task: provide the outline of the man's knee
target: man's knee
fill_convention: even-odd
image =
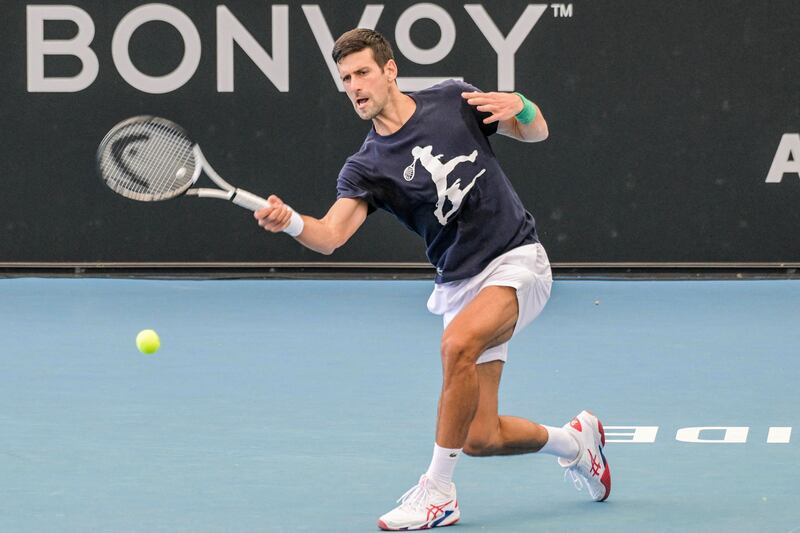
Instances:
[[[446,375],[473,369],[482,349],[475,340],[464,334],[455,332],[445,332],[442,338],[441,347],[441,353],[443,368]]]
[[[467,455],[475,457],[482,457],[494,455],[496,448],[492,438],[488,435],[480,435],[476,436],[470,435],[464,445],[463,452]]]

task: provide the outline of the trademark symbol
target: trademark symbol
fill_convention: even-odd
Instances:
[[[553,16],[556,18],[572,18],[573,14],[573,3],[567,4],[551,4],[550,7],[553,11]]]

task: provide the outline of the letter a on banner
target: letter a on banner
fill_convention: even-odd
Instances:
[[[787,134],[783,135],[779,146],[774,157],[773,161],[766,179],[766,183],[781,183],[784,174],[791,173],[797,174],[800,179],[800,134]]]

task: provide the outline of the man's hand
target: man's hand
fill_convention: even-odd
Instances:
[[[511,119],[523,110],[523,103],[521,99],[517,94],[501,92],[463,92],[462,97],[467,100],[468,104],[476,107],[478,111],[491,113],[491,115],[482,121],[486,124]]]
[[[258,220],[258,225],[268,231],[275,233],[283,231],[289,224],[292,212],[283,202],[279,197],[272,195],[268,199],[271,207],[262,208],[254,212],[254,218]]]

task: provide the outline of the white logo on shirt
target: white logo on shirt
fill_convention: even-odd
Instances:
[[[437,201],[434,213],[440,224],[446,225],[450,216],[458,210],[464,198],[474,185],[476,181],[486,170],[482,169],[463,190],[460,186],[461,182],[459,177],[451,186],[447,187],[447,177],[459,163],[468,162],[474,163],[478,153],[476,149],[469,155],[457,156],[445,163],[440,162],[443,154],[432,156],[432,146],[423,147],[415,146],[412,150],[413,162],[404,170],[404,178],[410,181],[414,174],[413,170],[418,160],[429,173],[437,189]],[[445,200],[449,200],[452,206],[447,213],[443,213]],[[410,174],[411,178],[406,177]]]

